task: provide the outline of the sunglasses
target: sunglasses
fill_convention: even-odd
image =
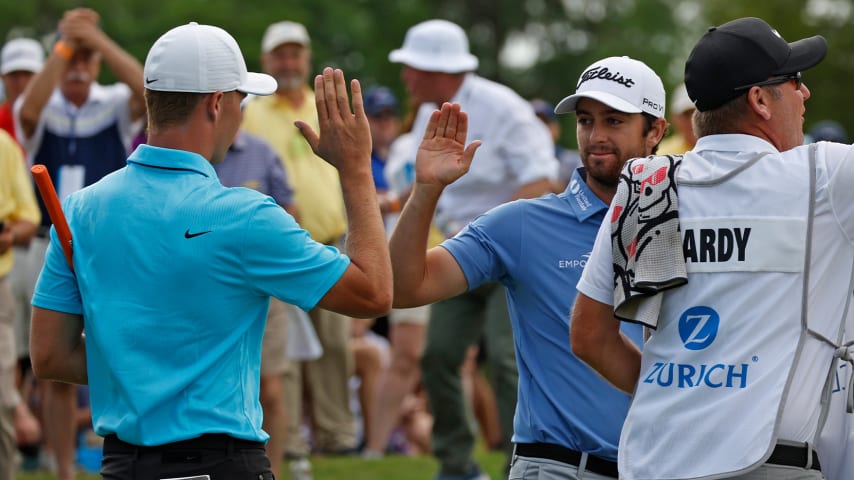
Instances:
[[[795,81],[796,85],[796,89],[800,90],[803,84],[802,76],[801,72],[796,72],[794,73],[772,77],[766,80],[760,82],[739,86],[734,88],[735,91],[747,90],[755,86],[763,86],[781,84],[790,81]]]

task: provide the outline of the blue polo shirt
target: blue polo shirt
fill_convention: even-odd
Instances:
[[[33,299],[33,306],[84,316],[93,423],[98,435],[115,434],[126,442],[139,445],[157,445],[196,437],[204,433],[224,433],[247,440],[266,441],[259,398],[261,344],[270,295],[309,311],[345,272],[350,260],[334,248],[318,244],[272,199],[249,189],[222,187],[210,162],[197,154],[142,145],[129,157],[126,167],[69,196],[63,205],[74,238],[74,275],[66,264],[55,231],[51,231],[51,241]]]
[[[569,341],[569,314],[575,298],[575,287],[592,249],[597,232],[608,207],[587,188],[579,169],[574,174],[566,190],[558,195],[550,194],[536,199],[516,201],[499,206],[478,217],[455,237],[447,240],[442,244],[454,257],[465,274],[470,290],[488,281],[500,281],[506,289],[519,373],[517,406],[515,411],[513,441],[517,443],[553,443],[615,461],[620,432],[629,406],[630,396],[611,386],[572,353]],[[641,326],[625,323],[621,329],[639,346],[642,341]]]

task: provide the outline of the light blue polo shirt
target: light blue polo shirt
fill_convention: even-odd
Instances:
[[[564,192],[558,195],[551,194],[536,199],[515,201],[495,208],[477,218],[455,237],[447,240],[442,244],[455,258],[466,276],[470,290],[488,281],[500,281],[506,288],[519,374],[517,407],[515,412],[513,441],[517,443],[551,443],[616,461],[620,431],[628,409],[630,397],[609,384],[572,353],[569,341],[569,316],[576,294],[575,287],[592,249],[597,232],[608,208],[585,184],[578,169]],[[624,323],[621,329],[639,346],[642,341],[641,326]]]
[[[224,433],[247,440],[266,441],[259,398],[260,350],[270,295],[309,311],[345,272],[350,260],[334,248],[314,242],[285,211],[270,198],[250,189],[222,187],[210,162],[197,154],[142,145],[129,158],[126,167],[68,197],[64,205],[74,241],[74,275],[68,268],[54,230],[33,300],[33,306],[84,316],[89,381],[95,431],[100,435],[117,434],[120,439],[136,445],[157,445],[196,437],[204,433]]]

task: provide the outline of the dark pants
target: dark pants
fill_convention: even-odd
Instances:
[[[275,480],[263,443],[235,439],[226,435],[208,434],[198,438],[154,447],[140,447],[123,442],[112,434],[105,438],[101,477],[110,480],[157,480],[208,475],[211,480]]]
[[[517,368],[515,360],[512,328],[507,307],[505,289],[499,283],[487,283],[475,289],[452,298],[432,304],[430,318],[427,329],[425,349],[421,361],[423,381],[433,413],[432,444],[433,452],[440,463],[440,473],[448,475],[462,475],[470,473],[474,466],[473,454],[475,443],[476,422],[464,397],[459,370],[469,346],[475,345],[482,334],[486,341],[487,360],[490,366],[498,405],[499,417],[509,457],[510,451],[509,439],[513,432],[513,418],[517,397]]]

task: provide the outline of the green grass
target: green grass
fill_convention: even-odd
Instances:
[[[409,457],[399,456],[389,456],[379,460],[363,460],[358,457],[312,457],[312,465],[315,480],[383,480],[387,479],[430,480],[434,477],[438,469],[438,464],[432,456]],[[504,471],[504,454],[500,452],[486,452],[479,448],[476,454],[477,461],[493,480],[498,480],[506,478]],[[53,480],[55,476],[45,473],[19,473],[16,480]],[[277,479],[290,480],[286,464],[282,463]],[[79,473],[76,480],[100,480],[100,475]]]

